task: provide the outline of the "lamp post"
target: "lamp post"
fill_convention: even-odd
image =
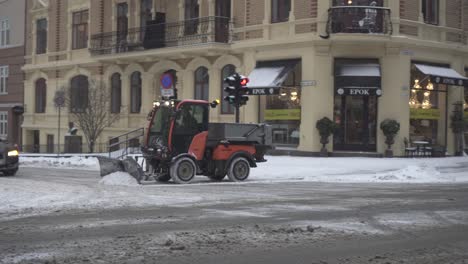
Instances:
[[[59,158],[60,154],[60,133],[61,115],[61,109],[65,104],[65,95],[64,91],[58,90],[57,90],[54,97],[54,101],[55,105],[58,109],[58,132],[57,130],[58,138],[58,146],[57,155]]]

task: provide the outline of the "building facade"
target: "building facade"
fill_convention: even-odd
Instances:
[[[25,1],[2,0],[0,3],[0,137],[17,144],[21,144],[22,133],[21,130],[22,114],[24,110],[23,103],[23,92],[24,78],[21,68],[24,64],[24,27]]]
[[[338,124],[338,129],[327,148],[335,152],[348,151],[383,153],[387,147],[379,123],[388,118],[397,120],[401,126],[393,147],[395,155],[404,155],[405,141],[426,141],[446,149],[449,154],[454,153],[454,139],[449,120],[455,103],[464,100],[464,88],[468,83],[463,75],[468,63],[468,47],[466,39],[468,28],[468,2],[460,0],[179,0],[40,0],[28,0],[26,29],[25,106],[23,137],[25,145],[49,145],[58,143],[58,112],[53,101],[55,91],[68,86],[78,94],[85,94],[90,83],[101,82],[110,90],[111,110],[122,115],[118,122],[104,131],[99,143],[105,144],[111,137],[145,126],[147,114],[161,94],[161,76],[167,73],[173,77],[178,97],[211,100],[223,97],[223,78],[235,71],[250,76],[250,87],[280,87],[280,94],[253,96],[241,110],[241,122],[266,122],[272,125],[273,141],[280,147],[318,153],[321,147],[319,133],[315,127],[317,120],[327,116]],[[234,122],[234,114],[231,106],[223,102],[210,116],[213,122]],[[69,116],[65,108],[60,128],[62,136],[66,133]]]

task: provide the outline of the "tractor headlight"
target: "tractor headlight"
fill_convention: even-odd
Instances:
[[[19,155],[19,154],[18,150],[12,150],[8,152],[8,157],[14,157]]]
[[[156,151],[157,154],[160,155],[161,155],[162,151],[162,149],[158,148]]]

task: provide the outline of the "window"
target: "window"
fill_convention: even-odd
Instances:
[[[141,0],[140,5],[140,24],[141,30],[140,34],[141,40],[144,40],[144,36],[147,22],[152,20],[153,19],[152,8],[152,0]]]
[[[2,47],[6,46],[10,44],[10,27],[9,20],[7,19],[3,20],[0,20],[0,47]]]
[[[223,89],[227,86],[224,82],[224,79],[229,76],[235,73],[236,70],[234,65],[227,65],[222,69],[221,73],[222,77],[222,82],[221,89],[222,99],[226,96],[229,94]],[[226,101],[222,100],[221,105],[221,113],[224,114],[234,114],[234,107]]]
[[[41,78],[36,81],[35,86],[35,112],[38,113],[45,113],[46,103],[46,80],[43,78]]]
[[[47,19],[43,18],[45,19],[40,19],[36,21],[36,54],[41,54],[46,53],[47,45]]]
[[[422,11],[425,23],[437,25],[439,22],[439,0],[423,0],[422,3]]]
[[[272,10],[271,21],[272,23],[285,22],[289,20],[289,14],[291,10],[291,0],[272,0]]]
[[[88,102],[88,92],[89,86],[88,79],[86,76],[80,75],[73,78],[72,78],[71,82],[70,101],[71,101],[70,110],[72,112],[82,112],[87,108]]]
[[[0,136],[5,137],[7,137],[8,133],[8,112],[0,112]]]
[[[0,66],[0,94],[6,94],[7,92],[7,84],[9,73],[9,67],[7,66]]]
[[[88,10],[83,10],[85,11],[81,11],[73,13],[73,29],[72,35],[73,33],[72,39],[73,37],[72,44],[72,49],[80,49],[87,48],[88,36]]]
[[[204,67],[199,67],[195,72],[195,99],[202,100],[208,100],[209,98],[209,78],[208,69]]]
[[[139,72],[133,72],[131,75],[131,113],[139,113],[141,109],[142,95],[142,86],[141,73]]]
[[[120,113],[121,103],[121,77],[119,73],[114,73],[111,78],[111,113]]]
[[[199,7],[198,0],[185,0],[185,34],[187,35],[191,35],[197,33],[198,22],[199,12]]]

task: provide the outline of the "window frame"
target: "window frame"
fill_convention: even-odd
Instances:
[[[209,99],[209,69],[203,66],[199,66],[194,72],[194,99],[197,100],[204,100],[208,101]],[[201,77],[203,78],[201,79],[197,78],[200,77],[198,73],[203,70],[206,71],[206,75]],[[197,92],[201,89],[200,93]]]
[[[122,101],[122,83],[121,74],[119,73],[115,73],[113,74],[112,74],[110,79],[111,87],[111,104],[110,109],[111,113],[120,113],[121,111]]]
[[[424,22],[424,23],[434,25],[439,25],[440,17],[440,1],[438,0],[422,0],[422,5],[421,5]]]
[[[222,76],[221,83],[221,92],[222,96],[221,107],[221,114],[227,114],[231,115],[235,113],[235,107],[224,100],[224,96],[228,96],[228,93],[223,89],[228,85],[224,83],[224,79],[229,76],[235,73],[236,69],[235,65],[231,64],[226,64],[221,70],[221,78]],[[231,68],[231,70],[228,69]]]
[[[88,48],[89,30],[89,11],[90,10],[87,9],[78,11],[72,13],[72,48],[73,50],[82,49]],[[79,21],[77,21],[77,16],[79,16]],[[86,14],[85,19],[84,18],[84,14]]]
[[[6,138],[8,135],[8,112],[6,111],[0,111],[0,136]]]
[[[7,65],[1,65],[0,68],[0,95],[4,95],[8,94],[7,83],[8,85],[9,71],[9,66]]]
[[[87,107],[89,103],[88,99],[89,93],[89,80],[87,76],[83,75],[78,75],[73,77],[70,81],[70,113],[77,113],[84,112]]]
[[[11,29],[9,21],[9,19],[3,19],[1,20],[0,21],[0,48],[7,47],[11,44],[10,29]]]
[[[47,82],[45,78],[40,78],[35,81],[35,113],[45,113],[46,109]],[[39,85],[41,84],[42,86]]]
[[[291,0],[272,0],[271,5],[271,23],[277,23],[288,22],[291,10]]]
[[[48,22],[47,18],[41,18],[36,20],[36,54],[43,54],[47,53],[47,40],[48,26]],[[40,28],[40,22],[42,22],[45,21],[45,25],[44,28]]]
[[[141,112],[142,100],[142,76],[141,72],[138,71],[134,71],[130,76],[130,113],[136,114]],[[133,76],[137,76],[136,74],[138,74],[138,79],[137,78]]]

